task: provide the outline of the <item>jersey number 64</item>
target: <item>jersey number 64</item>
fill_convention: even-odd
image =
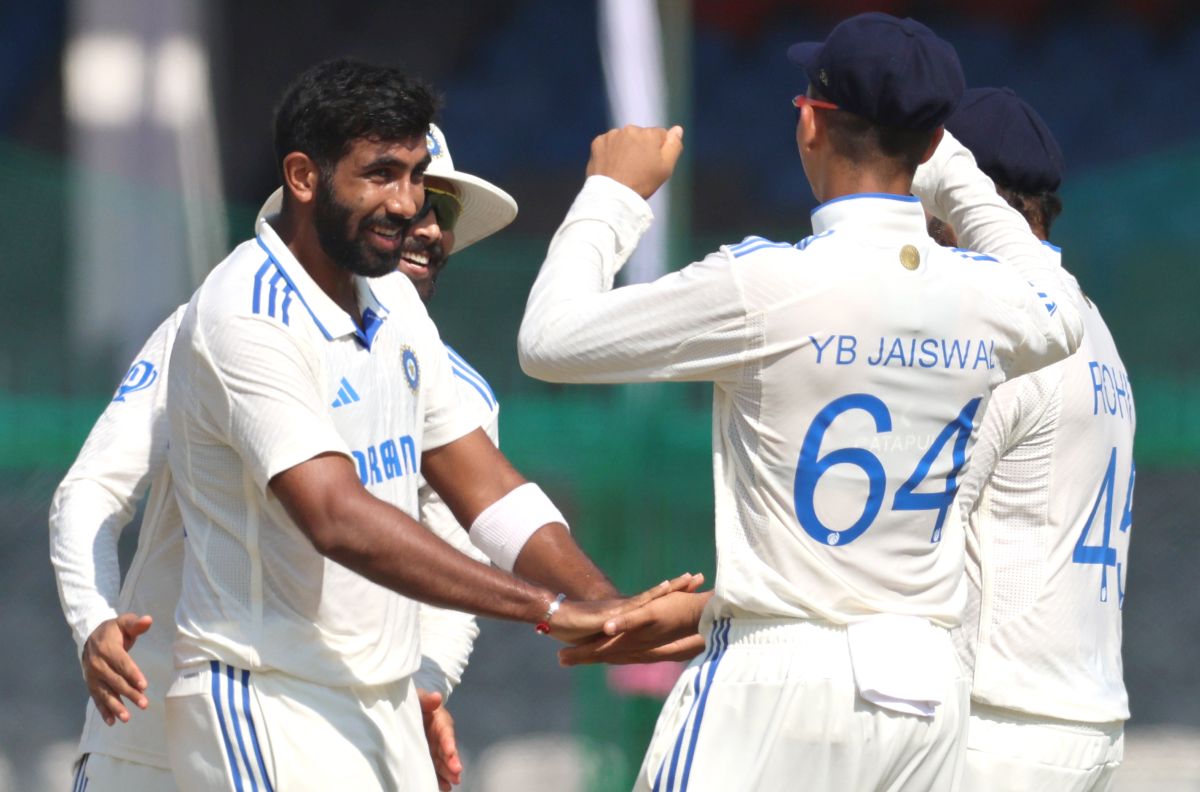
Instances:
[[[816,415],[803,440],[794,482],[794,501],[797,518],[802,528],[814,539],[828,546],[846,545],[858,538],[871,526],[882,508],[888,476],[881,460],[863,447],[839,448],[819,457],[821,443],[828,428],[841,414],[854,410],[864,410],[874,421],[876,432],[891,432],[892,416],[884,402],[875,396],[860,393],[843,396],[829,403]],[[918,462],[912,473],[895,494],[891,507],[893,511],[936,510],[936,517],[931,534],[931,543],[939,542],[944,522],[958,489],[957,476],[966,462],[966,448],[981,399],[976,397],[965,405],[956,418],[947,423]],[[814,499],[818,481],[831,468],[841,463],[859,467],[867,476],[870,487],[862,514],[850,527],[843,530],[832,530],[821,521],[815,510]],[[945,447],[952,442],[952,468],[946,476],[944,490],[937,492],[916,492]]]

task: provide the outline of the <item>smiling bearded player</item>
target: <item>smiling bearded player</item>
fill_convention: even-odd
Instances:
[[[183,309],[171,316],[147,342],[113,400],[101,417],[55,496],[51,514],[52,555],[64,610],[79,645],[90,692],[76,783],[98,790],[172,790],[176,786],[168,765],[162,697],[173,673],[170,652],[183,549],[183,532],[166,460],[166,367]],[[505,227],[516,214],[516,205],[505,192],[483,180],[455,170],[441,132],[432,126],[426,142],[431,158],[428,171],[429,212],[409,229],[401,269],[427,299],[447,256]],[[426,730],[441,788],[460,780],[461,768],[454,743],[452,722],[441,701],[460,679],[477,630],[473,616],[422,604],[420,611],[421,667],[413,677],[426,715]],[[490,438],[496,439],[497,406],[485,382],[462,363],[455,370],[458,388]],[[421,521],[460,550],[476,553],[447,507],[426,484],[420,491]],[[148,487],[149,493],[139,533],[138,549],[122,586],[115,544],[121,528],[130,521]],[[147,709],[131,718],[117,694]],[[264,205],[264,214],[279,211],[279,192]],[[115,728],[104,728],[118,719],[125,723]]]
[[[170,649],[183,553],[182,527],[166,463],[166,367],[183,312],[182,308],[166,320],[147,341],[56,492],[50,513],[51,555],[65,615],[75,636],[92,699],[88,703],[75,782],[94,790],[175,790],[167,755],[162,697],[173,673]],[[504,228],[518,212],[512,197],[493,184],[455,169],[441,131],[432,126],[426,143],[432,158],[427,173],[443,197],[429,201],[432,211],[411,228],[401,269],[425,297],[449,255]],[[422,604],[420,611],[422,666],[414,677],[426,716],[427,736],[443,789],[462,776],[451,719],[442,703],[460,680],[478,630],[472,615]],[[442,500],[426,485],[420,489],[421,521],[460,550],[480,557]],[[466,404],[475,408],[482,427],[494,441],[497,436],[498,403],[482,397],[477,387],[482,380],[456,379]],[[144,495],[146,499],[136,553],[122,582],[117,557],[117,534],[131,521]],[[122,692],[146,711],[130,714],[116,694]],[[262,215],[278,212],[281,190],[265,203]]]

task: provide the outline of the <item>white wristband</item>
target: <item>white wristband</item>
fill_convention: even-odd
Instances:
[[[548,523],[556,522],[566,525],[566,520],[554,504],[535,483],[526,483],[514,489],[485,509],[470,526],[469,533],[472,544],[488,556],[495,565],[510,573],[520,552],[532,534]]]

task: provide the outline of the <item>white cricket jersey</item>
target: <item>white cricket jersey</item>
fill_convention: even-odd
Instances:
[[[151,629],[138,638],[130,653],[148,682],[149,707],[145,712],[128,703],[130,722],[107,727],[89,697],[80,747],[81,753],[100,753],[161,768],[167,767],[163,696],[174,674],[171,650],[175,635],[174,613],[179,594],[183,549],[182,522],[171,485],[171,474],[166,462],[168,428],[166,409],[168,359],[184,309],[182,305],[149,338],[111,401],[91,431],[78,456],[54,496],[50,512],[51,556],[57,575],[62,603],[79,651],[98,624],[127,611],[153,616]],[[120,532],[133,517],[148,487],[149,493],[139,530],[137,549],[123,583],[120,578],[117,547]]]
[[[1122,618],[1133,505],[1135,408],[1129,379],[1110,333],[1096,307],[1079,294],[1086,329],[1082,347],[1067,360],[1002,386],[996,391],[984,417],[972,466],[963,478],[958,501],[968,514],[967,569],[969,606],[958,639],[965,666],[974,668],[973,698],[988,705],[1065,720],[1108,723],[1129,718],[1128,698],[1122,678]],[[1057,264],[1061,252],[1049,245],[1045,254]]]
[[[909,614],[949,627],[958,623],[963,605],[963,530],[952,504],[957,475],[970,455],[972,434],[991,390],[1007,378],[1064,358],[1077,342],[1069,320],[1061,323],[1016,269],[987,256],[941,248],[928,236],[918,199],[889,195],[854,195],[828,202],[812,212],[814,234],[796,245],[750,237],[652,283],[611,290],[613,278],[652,219],[644,199],[606,177],[590,177],[556,234],[528,302],[519,340],[522,365],[533,376],[553,381],[590,382],[705,380],[714,381],[713,441],[717,574],[708,616],[820,618],[845,624],[879,613]],[[997,198],[983,209],[1012,233],[1033,239],[1023,220]]]
[[[212,272],[190,302],[174,349],[169,383],[170,463],[187,536],[175,653],[176,666],[216,660],[249,670],[276,670],[328,686],[379,685],[412,674],[418,667],[417,604],[321,556],[267,487],[274,475],[329,451],[352,459],[368,492],[410,513],[416,513],[420,454],[459,438],[480,425],[460,404],[446,352],[413,286],[400,274],[355,282],[364,325],[361,329],[311,279],[266,221],[259,221],[257,238],[242,244]]]
[[[172,650],[183,560],[183,527],[167,463],[166,370],[185,305],[176,310],[149,338],[55,494],[50,511],[51,549],[63,606],[79,651],[99,623],[126,611],[153,616],[153,628],[138,639],[130,653],[148,681],[148,710],[134,710],[129,723],[107,727],[89,697],[79,751],[83,753],[103,754],[159,768],[169,768],[162,697],[174,677]],[[473,614],[420,604],[421,665],[413,679],[417,687],[449,695],[460,681],[479,631]],[[494,442],[498,441],[498,402],[483,377],[447,346],[462,401]],[[467,533],[431,487],[423,483],[420,490],[420,521],[461,552],[487,563],[487,558],[471,544]],[[149,495],[139,529],[137,549],[124,582],[120,580],[117,547],[119,532],[132,518],[149,486]]]

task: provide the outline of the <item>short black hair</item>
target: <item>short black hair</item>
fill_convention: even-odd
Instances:
[[[306,70],[289,85],[276,108],[274,119],[274,139],[277,167],[282,178],[282,161],[289,153],[298,151],[312,158],[323,172],[330,170],[347,153],[354,140],[400,141],[426,135],[437,108],[437,98],[427,85],[393,67],[375,65],[352,59],[344,58],[320,63]]]
[[[922,131],[879,124],[869,119],[846,110],[826,110],[826,124],[834,150],[841,156],[855,163],[867,164],[886,162],[912,175],[920,164],[925,153],[933,139],[936,129]],[[825,98],[813,90],[814,98]]]
[[[1035,230],[1039,228],[1044,236],[1048,238],[1053,222],[1061,214],[1063,207],[1062,200],[1055,191],[1045,191],[1033,193],[1019,191],[998,183],[996,185],[998,194],[1011,206],[1018,211]]]

